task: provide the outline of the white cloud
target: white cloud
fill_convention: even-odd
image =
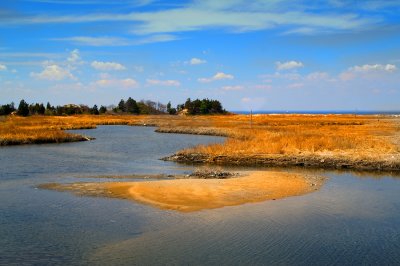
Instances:
[[[197,58],[192,58],[189,62],[190,65],[195,65],[204,64],[208,61]]]
[[[126,67],[119,63],[113,62],[109,62],[93,61],[91,64],[91,66],[97,70],[105,71],[112,70],[120,71],[121,70],[125,70],[126,68]]]
[[[277,70],[287,70],[299,68],[304,67],[304,64],[302,62],[298,61],[292,61],[282,62],[278,61],[277,63],[276,61],[276,66]]]
[[[383,65],[381,64],[376,64],[372,65],[368,64],[366,64],[361,66],[357,66],[351,67],[349,70],[351,71],[358,72],[362,72],[381,71],[392,72],[396,70],[398,70],[397,69],[396,65],[390,64]]]
[[[289,84],[287,87],[291,89],[296,89],[304,87],[304,84],[302,83],[291,83],[293,84]]]
[[[310,27],[298,27],[300,28],[296,28],[283,32],[282,35],[313,35],[321,31],[321,29]]]
[[[346,81],[354,79],[358,77],[369,78],[375,77],[381,75],[385,73],[389,74],[395,72],[397,69],[396,65],[390,64],[373,64],[375,65],[370,64],[367,64],[359,66],[358,65],[351,67],[346,71],[342,72],[339,76],[339,77],[342,81]]]
[[[233,79],[234,79],[234,76],[230,74],[226,74],[222,72],[217,72],[213,77],[209,78],[199,78],[198,81],[202,83],[206,83],[218,80]]]
[[[268,83],[272,82],[273,79],[279,79],[294,80],[298,80],[303,78],[302,75],[301,75],[297,73],[284,73],[276,72],[273,74],[269,74],[261,75],[260,78],[264,79],[264,82]]]
[[[268,84],[258,84],[260,85],[255,85],[254,88],[257,89],[264,90],[268,90],[272,89],[272,86]]]
[[[222,90],[229,91],[239,91],[244,89],[244,87],[240,85],[236,85],[234,86],[224,86],[223,85]]]
[[[130,78],[125,78],[127,79],[101,79],[95,82],[96,85],[102,87],[122,88],[126,88],[124,89],[131,88],[135,88],[139,87],[139,83],[135,80]]]
[[[14,52],[10,52],[6,53],[2,52],[1,54],[0,52],[0,57],[6,57],[17,58],[21,57],[25,58],[38,57],[52,58],[56,57],[60,57],[60,55],[55,53],[42,53],[24,52],[25,53],[20,52],[16,53]]]
[[[326,72],[315,72],[308,74],[306,77],[307,80],[325,80],[329,79],[329,74]]]
[[[347,81],[355,78],[357,76],[352,72],[346,71],[348,72],[342,72],[339,76],[340,80],[345,81]]]
[[[61,67],[58,65],[54,64],[50,64],[46,66],[45,66],[43,71],[39,73],[32,72],[31,71],[30,76],[38,79],[49,80],[53,80],[57,81],[69,78],[70,79],[75,79],[75,78],[69,70]]]
[[[79,36],[73,36],[75,37],[61,38],[54,38],[50,40],[57,41],[65,41],[70,42],[76,45],[95,46],[124,46],[129,45],[129,43],[127,39],[121,38],[105,36],[101,37]]]
[[[7,66],[2,64],[0,64],[0,71],[3,71],[7,70]]]
[[[220,28],[235,32],[256,31],[285,26],[282,28],[308,28],[313,30],[334,31],[365,29],[369,26],[378,24],[386,19],[381,16],[374,16],[366,17],[361,13],[339,10],[328,1],[326,8],[329,12],[310,12],[310,10],[317,10],[322,8],[313,4],[280,0],[276,1],[257,0],[253,1],[240,0],[230,1],[212,1],[192,1],[162,10],[154,10],[119,14],[111,13],[92,13],[81,15],[50,16],[43,13],[35,16],[25,17],[12,17],[3,19],[2,24],[72,23],[109,22],[119,21],[128,22],[135,22],[133,33],[141,35],[191,31]]]
[[[170,34],[156,34],[145,37],[133,40],[125,38],[105,36],[98,37],[86,36],[76,36],[64,38],[53,38],[49,40],[55,41],[59,41],[70,42],[76,45],[91,46],[121,46],[140,45],[159,42],[164,42],[173,41],[178,39],[178,37]]]
[[[170,34],[154,34],[156,35],[151,35],[147,37],[132,41],[132,42],[129,43],[132,45],[141,45],[145,44],[163,42],[167,42],[171,41],[178,40],[178,37]]]
[[[175,80],[163,80],[151,79],[147,79],[147,84],[151,86],[173,86],[178,87],[182,84],[179,81]]]
[[[71,51],[70,55],[67,59],[68,62],[74,64],[78,64],[82,62],[81,59],[79,52],[79,50],[77,49],[73,49],[75,50]]]

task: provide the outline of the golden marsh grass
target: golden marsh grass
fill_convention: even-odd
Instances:
[[[212,157],[219,156],[230,156],[243,157],[276,155],[299,156],[321,155],[326,156],[344,156],[356,158],[390,158],[399,159],[399,118],[383,116],[327,115],[253,115],[251,124],[249,115],[193,116],[143,115],[103,115],[97,116],[89,115],[63,117],[51,116],[9,117],[0,119],[0,145],[58,142],[85,140],[84,137],[64,132],[63,130],[71,129],[94,128],[98,125],[150,125],[158,127],[157,132],[196,134],[228,136],[227,140],[223,144],[201,145],[181,151],[180,154],[200,154]]]

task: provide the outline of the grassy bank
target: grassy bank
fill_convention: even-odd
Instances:
[[[94,128],[98,125],[136,125],[157,126],[157,132],[214,135],[229,137],[223,144],[201,145],[181,151],[166,159],[181,162],[200,162],[228,164],[251,165],[255,164],[277,166],[283,166],[292,165],[310,167],[333,168],[342,168],[366,170],[400,170],[400,126],[398,118],[383,116],[325,115],[254,115],[251,121],[249,115],[197,116],[170,116],[166,115],[140,116],[119,115],[121,116],[103,115],[97,116],[84,115],[80,116],[60,117],[35,116],[31,117],[9,117],[0,119],[0,145],[58,142],[89,140],[84,136],[75,135],[62,131],[68,129]]]

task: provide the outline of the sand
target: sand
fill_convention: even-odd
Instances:
[[[91,183],[57,184],[46,184],[41,186],[42,188],[59,190],[64,191],[71,191],[80,195],[101,196],[133,200],[141,203],[148,204],[161,209],[172,210],[183,212],[190,212],[218,208],[268,200],[276,200],[292,196],[297,196],[306,194],[317,190],[322,186],[324,178],[313,176],[294,173],[257,171],[253,172],[242,172],[240,177],[225,179],[186,179],[164,180],[137,182],[113,182]]]

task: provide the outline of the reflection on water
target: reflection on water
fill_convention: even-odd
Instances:
[[[86,181],[85,176],[115,174],[150,173],[183,173],[191,170],[190,166],[182,166],[157,159],[192,144],[224,140],[219,138],[183,135],[157,134],[150,128],[110,126],[81,132],[96,137],[95,141],[69,144],[9,147],[0,148],[0,264],[133,264],[292,264],[296,265],[323,264],[400,264],[400,179],[387,176],[376,178],[359,177],[353,173],[325,172],[330,178],[321,191],[303,196],[185,214],[172,211],[165,211],[128,201],[102,198],[80,197],[67,193],[35,189],[40,183]]]

